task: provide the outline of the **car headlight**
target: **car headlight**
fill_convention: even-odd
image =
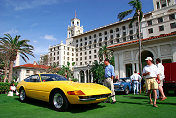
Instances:
[[[69,91],[67,92],[69,96],[70,95],[86,95],[80,90],[76,90],[78,91]]]

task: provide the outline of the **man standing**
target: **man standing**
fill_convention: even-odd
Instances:
[[[139,84],[139,80],[141,80],[141,76],[136,72],[138,71],[134,71],[134,73],[135,74],[131,75],[130,79],[131,78],[133,84],[133,88],[134,94],[135,96],[135,93],[138,94]]]
[[[143,76],[145,76],[146,80],[146,89],[148,90],[148,94],[150,99],[150,105],[151,103],[154,107],[158,107],[156,104],[157,94],[156,90],[158,89],[158,84],[159,82],[160,84],[160,79],[159,72],[157,66],[152,63],[152,58],[150,57],[148,57],[144,60],[146,60],[147,64],[143,69]],[[151,90],[153,90],[154,96],[154,102],[152,102],[151,94]],[[157,79],[158,77],[158,83],[157,82],[156,78]]]
[[[167,98],[164,93],[163,88],[163,81],[165,77],[164,72],[164,67],[161,63],[161,61],[158,57],[156,60],[156,66],[158,67],[160,78],[160,83],[158,84],[159,86],[158,87],[159,91],[161,94],[161,101],[166,100],[164,99],[168,99]]]
[[[115,94],[114,90],[114,86],[113,81],[115,75],[114,71],[114,67],[111,65],[110,64],[108,59],[105,59],[104,62],[105,66],[106,64],[105,71],[105,76],[104,85],[109,88],[112,92],[111,96],[112,98],[112,104],[115,104],[116,102]],[[105,102],[110,102],[110,100],[109,98],[108,101]]]

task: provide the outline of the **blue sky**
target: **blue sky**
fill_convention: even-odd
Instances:
[[[97,28],[101,26],[107,25],[118,21],[117,16],[118,13],[127,10],[131,8],[128,4],[129,0],[0,0],[0,37],[3,37],[5,33],[9,33],[13,36],[17,35],[21,35],[21,39],[28,39],[35,49],[34,54],[36,58],[30,57],[29,63],[33,63],[34,60],[37,61],[39,60],[40,54],[44,54],[48,52],[48,47],[54,45],[59,44],[62,40],[64,43],[67,36],[67,28],[70,24],[70,20],[74,17],[76,9],[77,17],[81,20],[81,24],[84,28],[84,32]],[[141,0],[143,5],[143,12],[145,13],[149,12],[153,10],[153,0]],[[24,63],[21,58],[21,64],[25,64]]]

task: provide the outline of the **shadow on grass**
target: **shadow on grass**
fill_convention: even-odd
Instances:
[[[90,104],[86,105],[70,105],[69,109],[65,112],[77,113],[86,112],[86,111],[96,109],[106,107],[104,105],[94,104]],[[28,104],[40,107],[45,108],[52,110],[56,110],[47,102],[42,101],[34,99],[29,98],[31,99],[27,98],[29,99],[23,104]],[[14,99],[20,102],[19,98],[16,98]]]

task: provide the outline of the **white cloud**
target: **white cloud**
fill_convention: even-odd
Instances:
[[[61,0],[6,0],[6,4],[7,6],[11,6],[16,10],[20,10],[29,9],[41,6],[50,5],[54,4],[58,4]]]
[[[47,34],[42,37],[43,38],[50,41],[56,41],[56,39],[53,35],[49,35]]]

